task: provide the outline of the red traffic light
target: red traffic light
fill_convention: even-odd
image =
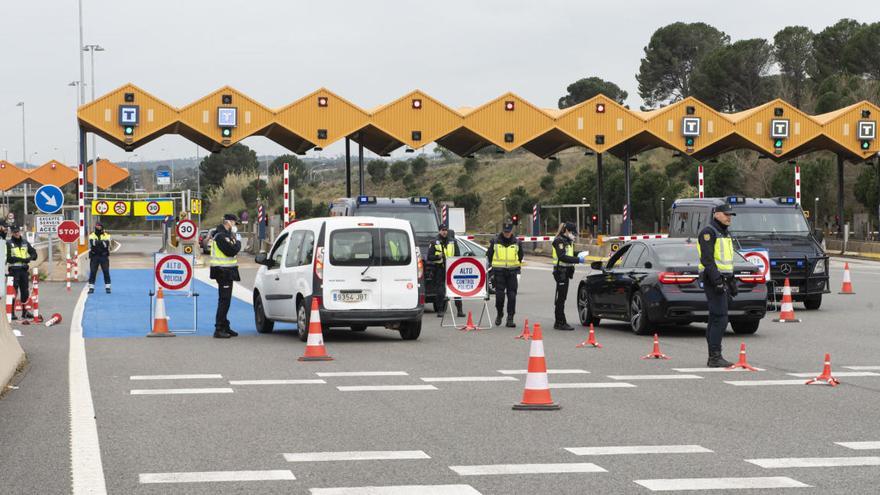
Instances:
[[[603,103],[597,103],[595,108],[597,113],[604,113],[605,111],[605,104]]]
[[[504,107],[506,111],[512,111],[515,109],[515,105],[514,101],[505,101]]]
[[[519,218],[519,216],[517,215],[512,215],[511,220],[511,221],[514,225],[518,224]]]
[[[592,216],[592,222],[595,223],[597,222],[598,218],[599,217],[595,214],[593,215]]]

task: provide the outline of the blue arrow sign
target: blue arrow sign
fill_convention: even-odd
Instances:
[[[54,185],[43,185],[35,192],[34,200],[37,208],[44,213],[49,214],[55,213],[62,209],[64,201],[64,196],[62,190],[58,187]]]

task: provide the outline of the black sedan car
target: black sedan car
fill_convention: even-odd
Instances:
[[[708,321],[708,305],[699,276],[698,266],[699,260],[696,240],[679,238],[632,242],[624,245],[605,262],[593,262],[589,273],[580,281],[577,293],[577,303],[580,321],[583,325],[598,324],[601,319],[628,321],[634,333],[641,335],[652,333],[655,325],[674,324],[685,324]],[[758,268],[736,253],[734,263],[738,295],[732,299],[729,308],[729,321],[736,334],[754,334],[766,312],[766,286]]]

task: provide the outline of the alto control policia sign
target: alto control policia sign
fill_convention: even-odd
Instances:
[[[447,265],[446,282],[447,290],[457,297],[466,298],[486,298],[486,287],[487,276],[485,267],[482,260],[474,257],[452,257],[447,260]]]

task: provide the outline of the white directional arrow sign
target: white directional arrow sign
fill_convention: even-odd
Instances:
[[[48,194],[44,191],[41,191],[41,197],[45,200],[45,204],[51,207],[57,207],[57,202],[55,197]]]

